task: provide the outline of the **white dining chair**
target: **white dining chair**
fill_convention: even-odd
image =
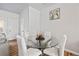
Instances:
[[[18,49],[18,56],[39,56],[41,53],[41,51],[37,49],[33,48],[31,48],[27,49],[27,45],[25,41],[24,37],[23,37],[19,35],[17,35],[17,39]]]
[[[26,56],[27,54],[27,49],[24,38],[19,35],[18,34],[16,38],[17,38],[18,51],[18,56]]]
[[[58,46],[53,47],[49,48],[47,48],[44,50],[44,54],[51,56],[64,56],[64,50],[67,38],[66,34],[65,36],[64,34],[64,39],[61,39],[58,45]],[[53,42],[52,41],[52,43],[53,43]]]

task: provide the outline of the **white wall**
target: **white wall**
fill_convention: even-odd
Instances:
[[[20,25],[19,23],[20,27],[20,31],[21,33],[19,34],[22,34],[22,32],[28,32],[29,30],[29,10],[28,6],[21,12],[20,17]]]
[[[57,5],[53,5],[49,7],[45,8],[44,7],[41,11],[41,25],[40,23],[41,27],[41,31],[47,32],[46,31],[52,32],[54,36],[60,36],[64,34],[67,34],[68,38],[66,45],[66,49],[73,50],[71,51],[79,52],[79,25],[78,27],[79,23],[79,4],[55,4]],[[48,19],[49,15],[49,11],[52,9],[56,9],[54,8],[60,8],[60,19],[56,20],[50,20]]]

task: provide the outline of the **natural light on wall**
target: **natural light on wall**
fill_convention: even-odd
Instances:
[[[4,25],[4,21],[1,17],[0,19],[0,32],[3,32]]]

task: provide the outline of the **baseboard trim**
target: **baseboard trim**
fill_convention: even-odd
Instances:
[[[68,51],[72,53],[77,56],[79,56],[79,53],[76,52],[69,49],[65,49],[65,51]]]

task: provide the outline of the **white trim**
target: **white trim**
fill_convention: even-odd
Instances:
[[[76,52],[69,49],[65,49],[65,51],[68,51],[78,56],[79,56],[79,53]]]

